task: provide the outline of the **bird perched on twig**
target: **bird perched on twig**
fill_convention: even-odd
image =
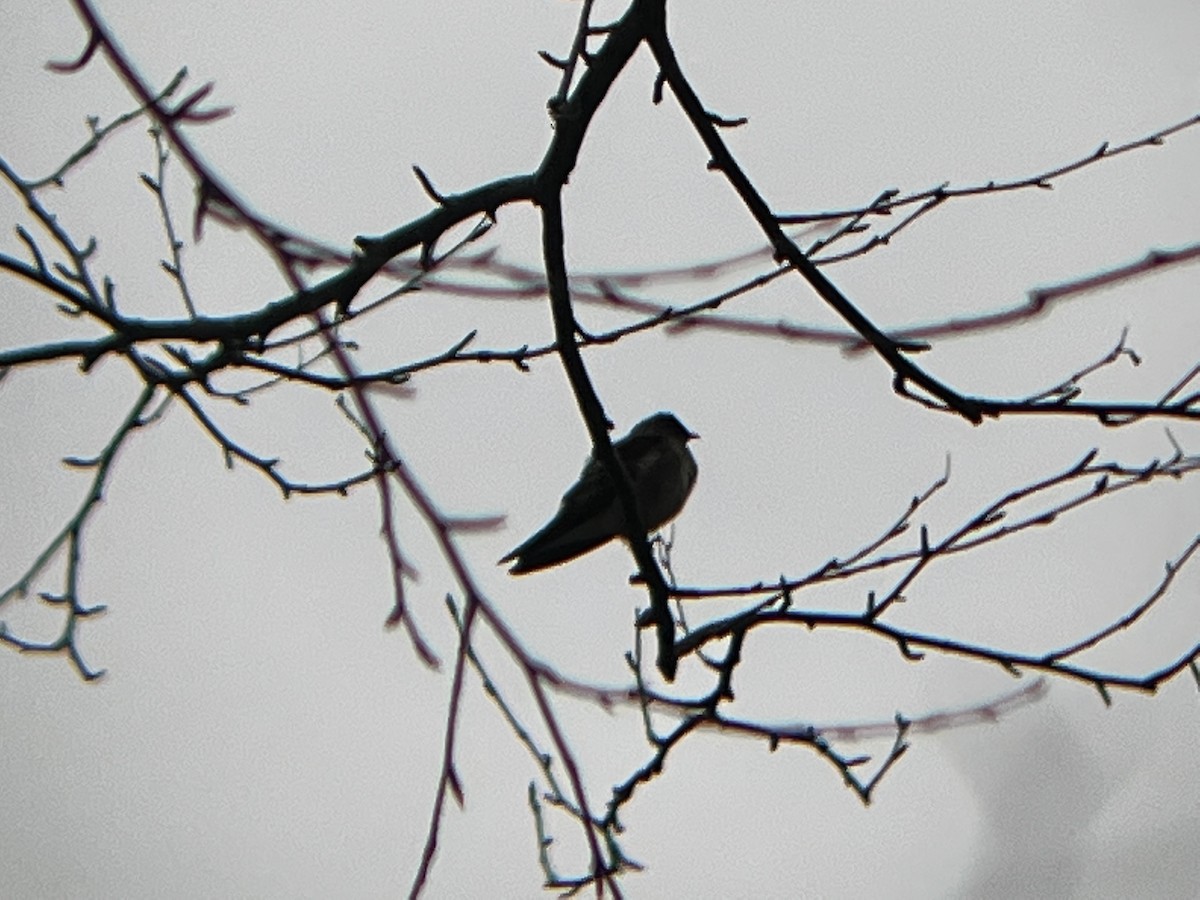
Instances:
[[[523,574],[551,567],[578,557],[624,534],[624,518],[616,488],[608,473],[596,459],[589,457],[577,481],[563,496],[557,513],[546,525],[500,560],[501,564],[513,561],[510,574]],[[697,474],[697,464],[687,446],[688,441],[700,437],[688,429],[671,413],[659,412],[641,421],[623,438],[614,444],[614,449],[629,478],[642,525],[652,532],[678,515],[693,488]]]

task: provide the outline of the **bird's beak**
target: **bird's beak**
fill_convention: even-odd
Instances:
[[[701,436],[697,433],[689,431],[687,437],[688,435],[688,440],[698,440]]]

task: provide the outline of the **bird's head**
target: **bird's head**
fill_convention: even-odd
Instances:
[[[701,436],[687,429],[674,414],[666,412],[659,412],[643,420],[633,427],[630,433],[631,437],[635,435],[656,435],[685,443],[690,440],[697,439]]]

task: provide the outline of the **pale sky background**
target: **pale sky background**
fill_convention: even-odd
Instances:
[[[181,407],[127,446],[85,540],[83,595],[110,612],[82,626],[81,648],[106,679],[86,686],[63,660],[0,652],[0,894],[16,897],[386,897],[407,893],[428,825],[450,678],[422,668],[402,634],[382,629],[392,598],[375,491],[284,502],[262,475],[224,461]],[[630,897],[1192,897],[1200,880],[1200,704],[1186,674],[1152,698],[1120,693],[1108,710],[1090,688],[1054,681],[1047,698],[994,724],[919,736],[866,810],[811,751],[707,735],[689,739],[625,812],[625,851],[648,868],[622,882]],[[751,121],[728,138],[737,158],[777,211],[861,205],[880,192],[1028,176],[1175,123],[1200,110],[1200,6],[1188,0],[1067,2],[674,3],[668,15],[679,59],[709,109]],[[558,79],[535,52],[566,53],[578,11],[575,2],[459,3],[257,4],[208,2],[103,5],[105,17],[145,76],[161,85],[183,64],[237,115],[191,134],[210,162],[260,213],[346,248],[355,235],[388,231],[429,209],[408,167],[419,163],[447,193],[536,167],[551,133],[544,106]],[[925,519],[937,535],[1005,490],[1064,469],[1091,448],[1133,465],[1172,453],[1161,422],[1111,432],[1085,420],[1009,420],[977,427],[897,399],[879,361],[799,344],[697,332],[637,337],[584,356],[619,434],[649,412],[669,408],[698,433],[699,484],[676,528],[675,568],[683,584],[729,584],[801,574],[872,539],[953,461],[952,481]],[[502,364],[445,368],[414,380],[413,398],[379,400],[395,445],[445,512],[508,515],[508,528],[461,541],[490,598],[534,653],[573,678],[622,685],[639,593],[625,584],[632,563],[618,545],[550,573],[512,580],[493,561],[546,519],[585,458],[589,443],[556,359],[522,373]],[[895,326],[1019,303],[1028,290],[1196,241],[1200,226],[1200,130],[1033,191],[952,203],[878,252],[826,273],[880,325]],[[1087,635],[1140,602],[1200,527],[1196,482],[1131,492],[1039,532],[933,568],[895,619],[901,625],[1016,650],[1044,651]],[[598,114],[565,197],[568,262],[578,270],[628,270],[716,259],[757,246],[759,235],[672,101],[650,105],[655,70],[643,49]],[[1125,327],[1145,364],[1116,366],[1087,383],[1095,399],[1153,398],[1195,362],[1200,320],[1195,265],[1072,302],[1033,326],[940,345],[922,361],[962,390],[1013,397],[1046,387],[1107,352]],[[783,630],[750,641],[735,711],[777,722],[866,723],[981,702],[1020,685],[999,669],[931,657],[917,666],[868,636]],[[85,379],[70,363],[11,373],[0,388],[0,585],[12,583],[80,503],[89,476],[61,467],[61,456],[96,454],[137,393],[128,369],[111,359]],[[466,695],[458,761],[467,809],[449,808],[427,897],[539,897],[541,878],[526,791],[537,770],[473,680]],[[132,105],[103,63],[63,78],[41,64],[77,55],[85,37],[66,5],[5,0],[0,52],[0,153],[27,177],[46,175],[83,141],[87,114],[107,120]],[[74,234],[98,236],[97,268],[114,276],[126,312],[178,317],[183,307],[158,265],[166,246],[152,198],[137,180],[154,162],[142,125],[125,130],[48,200]],[[358,329],[364,366],[394,364],[441,351],[475,327],[479,346],[505,348],[550,337],[546,304],[428,296],[411,297]],[[229,432],[299,481],[332,481],[362,468],[362,445],[324,393],[288,390],[262,396],[247,410],[211,406]],[[254,308],[286,290],[245,238],[213,226],[185,259],[199,307],[211,314]],[[557,701],[596,805],[648,755],[638,716]],[[1199,576],[1193,569],[1140,628],[1086,662],[1135,674],[1172,661],[1200,635]],[[454,586],[422,525],[400,502],[401,538],[423,577],[410,593],[418,621],[447,661],[454,646],[442,599]],[[89,332],[54,315],[50,300],[5,279],[0,326],[5,348]],[[828,326],[835,319],[797,278],[730,311]],[[526,209],[505,209],[489,240],[509,260],[537,262],[536,218]],[[18,634],[52,636],[59,619],[27,599],[0,611]],[[578,874],[587,863],[572,824],[552,818],[558,870]],[[800,598],[814,606],[855,610],[883,576]],[[523,715],[531,707],[500,652],[482,647]],[[21,205],[5,191],[3,248],[17,254]],[[185,223],[189,190],[174,162],[173,197]],[[1171,426],[1186,450],[1200,452],[1200,429]],[[707,296],[713,284],[672,285],[674,298]],[[601,329],[617,318],[585,309],[584,324]],[[883,754],[888,741],[841,748]],[[705,684],[685,672],[680,693]],[[600,22],[623,8],[600,3]]]

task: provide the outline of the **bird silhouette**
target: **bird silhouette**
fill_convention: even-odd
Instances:
[[[548,523],[501,559],[498,563],[515,562],[509,570],[514,575],[542,570],[576,558],[624,534],[624,518],[615,485],[604,467],[593,457],[589,457],[577,481],[563,494],[558,511]],[[697,476],[697,464],[687,446],[688,441],[700,437],[684,426],[672,413],[659,412],[641,421],[623,438],[614,444],[614,449],[629,478],[642,524],[650,531],[656,530],[679,514],[692,490]]]

